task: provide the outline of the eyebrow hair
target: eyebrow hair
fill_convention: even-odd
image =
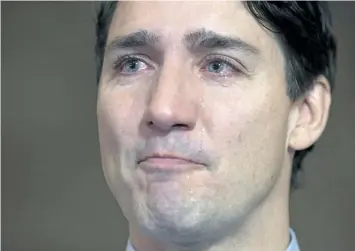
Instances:
[[[185,34],[182,43],[191,51],[197,51],[201,49],[235,49],[244,51],[249,54],[259,55],[260,51],[254,46],[249,44],[241,39],[237,37],[228,36],[219,34],[213,31],[202,28],[189,33]],[[154,33],[147,30],[142,29],[135,32],[124,35],[113,40],[106,48],[106,52],[117,49],[123,49],[141,47],[150,47],[155,48],[160,41],[160,36]]]
[[[160,39],[158,35],[152,32],[145,30],[138,30],[138,31],[119,37],[115,39],[106,47],[106,51],[117,49],[131,48],[138,47],[145,47],[143,46],[155,47],[157,43],[158,43]]]
[[[205,48],[206,49],[235,49],[244,51],[250,54],[254,54],[257,55],[261,52],[254,46],[248,43],[237,37],[228,36],[219,34],[213,31],[208,30],[204,29],[199,29],[189,33],[184,36],[184,43],[189,50],[194,51]]]

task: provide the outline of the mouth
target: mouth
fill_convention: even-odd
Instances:
[[[150,173],[155,172],[171,172],[176,173],[189,171],[203,168],[204,164],[191,159],[180,156],[169,154],[154,154],[149,156],[145,157],[138,162],[138,166],[146,172]]]

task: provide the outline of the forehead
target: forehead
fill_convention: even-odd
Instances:
[[[180,2],[158,1],[144,1],[140,2],[132,1],[125,1],[119,3],[112,20],[108,36],[108,43],[117,37],[121,36],[144,29],[159,35],[164,40],[168,43],[180,42],[187,33],[193,30],[203,29],[210,30],[222,35],[231,36],[235,36],[263,51],[267,52],[274,51],[277,46],[276,40],[264,29],[258,23],[245,8],[242,2],[238,1],[184,1]]]

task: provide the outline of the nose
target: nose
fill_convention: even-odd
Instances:
[[[188,79],[181,76],[184,74],[178,74],[171,71],[162,71],[157,81],[156,85],[152,85],[151,95],[146,112],[145,120],[147,126],[152,130],[157,130],[163,132],[167,132],[173,130],[191,130],[195,127],[198,115],[198,94],[195,88],[189,83]]]

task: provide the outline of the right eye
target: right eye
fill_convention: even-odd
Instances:
[[[122,74],[126,74],[130,75],[138,73],[141,71],[143,71],[149,68],[149,67],[145,62],[138,58],[132,57],[127,57],[120,59],[115,65],[115,70]]]

